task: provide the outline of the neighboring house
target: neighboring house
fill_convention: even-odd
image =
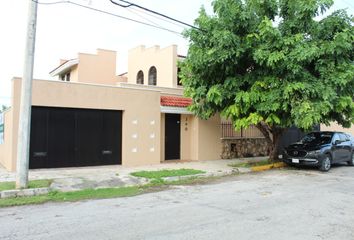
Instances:
[[[334,122],[332,123],[328,126],[327,126],[323,124],[320,126],[320,130],[323,131],[336,131],[349,133],[354,136],[354,126],[353,126],[350,128],[344,128],[336,123]]]
[[[67,60],[60,60],[60,65],[49,73],[52,76],[57,76],[59,80],[69,82],[86,83],[108,85],[115,86],[117,82],[122,81],[120,76],[116,77],[116,52],[102,49],[97,49],[97,54],[93,54],[79,53],[78,58]]]
[[[96,54],[78,54],[78,59],[64,60],[50,74],[59,80],[33,80],[30,159],[30,168],[68,167],[113,164],[127,166],[134,166],[159,163],[166,160],[206,160],[219,159],[221,154],[221,144],[220,117],[216,116],[208,120],[201,120],[190,113],[186,107],[191,103],[190,99],[183,97],[183,89],[178,80],[177,73],[177,61],[182,58],[177,54],[177,46],[172,46],[161,49],[157,46],[150,48],[142,46],[129,51],[128,73],[116,76],[116,52],[99,49]],[[13,172],[16,168],[16,159],[19,113],[21,78],[13,78],[13,88],[12,107],[4,113],[4,143],[0,145],[0,164]]]

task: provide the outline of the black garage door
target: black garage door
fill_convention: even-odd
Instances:
[[[42,107],[32,107],[31,131],[30,154],[30,168],[48,168],[103,165],[121,164],[122,120],[122,111],[62,108]]]

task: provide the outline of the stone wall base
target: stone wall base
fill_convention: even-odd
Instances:
[[[240,158],[245,157],[249,157],[268,156],[269,154],[268,149],[268,145],[265,139],[266,138],[244,138],[240,139],[222,139],[222,153],[221,158],[224,159]]]

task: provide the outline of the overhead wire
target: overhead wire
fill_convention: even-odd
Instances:
[[[142,14],[140,14],[135,11],[137,9],[127,9],[129,12],[133,14],[138,16],[146,21],[150,22],[150,23],[160,27],[162,27],[162,26],[151,20],[146,17],[142,16]]]
[[[185,28],[186,27],[182,25],[182,24],[174,22],[174,21],[167,19],[164,18],[160,16],[144,11],[140,9],[135,9],[133,10],[138,11],[144,14],[152,17],[159,20],[164,21],[168,23],[172,24],[179,27]],[[127,9],[129,9],[128,7]]]
[[[119,18],[129,21],[131,21],[140,24],[166,31],[179,35],[181,37],[183,37],[183,35],[179,32],[163,27],[152,24],[151,24],[134,19],[123,16],[109,12],[99,9],[91,7],[77,3],[70,1],[66,1],[46,2],[42,2],[35,0],[31,0],[41,5],[46,5],[65,4],[69,4],[73,5],[93,11],[105,14]]]
[[[153,10],[147,8],[137,4],[124,0],[117,0],[124,3],[128,5],[121,4],[116,2],[112,0],[110,0],[111,3],[124,8],[135,7],[139,8],[143,10],[151,13],[154,14],[158,15],[162,17],[173,21],[189,27],[192,28],[202,31],[204,31],[203,30],[197,27],[179,20],[166,15]]]
[[[136,12],[136,11],[140,12],[142,12],[137,9],[126,9],[133,14],[137,15],[138,16],[146,21],[147,21],[156,26],[162,27],[161,25],[155,22],[148,18],[143,16],[143,15]],[[178,35],[181,35],[179,32]]]

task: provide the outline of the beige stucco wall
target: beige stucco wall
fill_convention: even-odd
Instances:
[[[159,45],[148,48],[144,46],[140,46],[129,51],[128,62],[128,83],[135,84],[136,82],[137,74],[141,69],[144,74],[144,85],[148,85],[148,75],[150,67],[155,66],[157,70],[157,86],[164,87],[177,87],[177,45],[172,45],[165,48],[160,49]]]
[[[70,81],[73,82],[78,82],[79,80],[78,69],[78,65],[76,65],[72,67],[70,73]]]
[[[199,151],[198,147],[199,141],[199,119],[193,116],[190,118],[189,127],[191,131],[190,136],[191,147],[190,145],[190,160],[198,160],[199,158]]]
[[[350,128],[344,128],[336,123],[334,122],[333,122],[328,126],[327,126],[323,124],[321,124],[320,129],[322,131],[336,131],[350,133],[354,136],[354,126],[353,126]]]
[[[134,166],[151,164],[155,164],[164,161],[164,135],[165,125],[164,114],[161,113],[160,102],[161,91],[145,89],[99,85],[58,81],[34,80],[33,84],[32,105],[38,106],[117,110],[123,111],[122,128],[122,166]],[[192,115],[181,114],[181,159],[188,160],[207,160],[220,158],[221,148],[220,118],[216,116],[208,120],[202,120]],[[15,78],[13,81],[13,96],[12,109],[7,112],[5,119],[5,132],[6,144],[0,145],[0,163],[10,170],[15,172],[16,158],[18,125],[21,83],[21,79]]]
[[[144,85],[148,85],[148,77],[149,69],[153,66],[155,66],[157,70],[157,86],[161,87],[182,89],[182,87],[177,85],[177,61],[181,59],[177,54],[177,45],[172,45],[162,49],[158,46],[155,46],[148,48],[142,45],[129,51],[128,62],[128,73],[121,76],[116,76],[116,52],[102,49],[97,49],[97,54],[78,53],[78,59],[68,60],[71,61],[76,60],[77,64],[61,72],[61,74],[70,72],[70,82],[77,82],[98,84],[111,85],[115,85],[121,82],[127,82],[131,84],[136,84],[137,73],[142,70],[144,74]],[[62,59],[60,64],[64,63]]]
[[[165,159],[165,114],[163,113],[161,113],[160,130],[160,141],[161,145],[160,150],[160,160],[162,163]]]
[[[126,76],[116,76],[116,85],[120,86],[118,85],[121,83],[126,83],[128,80]]]
[[[220,116],[216,115],[207,120],[197,119],[198,123],[198,153],[197,159],[208,160],[213,160],[221,158],[221,143]]]
[[[188,115],[182,114],[181,117],[180,131],[181,133],[181,159],[184,160],[192,160],[191,152],[192,136],[192,131],[193,131],[190,126],[193,117],[192,115]]]
[[[18,132],[19,118],[20,96],[21,81],[18,81],[18,78],[12,78],[12,97],[11,108],[5,115],[5,141],[6,143],[4,148],[0,148],[0,163],[7,169],[11,171],[15,171],[16,167],[17,147]]]
[[[12,113],[11,119],[12,121],[12,133],[9,134],[12,136],[10,136],[12,144],[11,149],[10,148],[11,152],[10,154],[11,158],[10,170],[15,170],[16,168],[17,154],[17,148],[18,132],[19,118],[20,98],[21,81],[15,81],[19,78],[13,78],[12,81],[12,109],[11,107]]]
[[[78,57],[79,61],[77,72],[77,77],[75,80],[75,72],[71,81],[99,84],[112,85],[116,85],[116,52],[114,51],[99,49],[97,49],[97,54],[93,54],[79,53]]]
[[[195,116],[190,114],[181,114],[180,135],[181,133],[180,146],[180,155],[181,160],[213,160],[220,159],[221,152],[220,125],[220,119],[216,116],[208,120],[203,120],[199,119]],[[161,137],[160,135],[161,143],[161,161],[165,161],[165,115],[163,112],[161,115]]]
[[[136,89],[129,89],[107,86],[76,83],[72,83],[56,81],[34,80],[33,83],[32,106],[37,106],[60,107],[94,109],[123,110],[122,127],[122,166],[134,166],[146,164],[153,164],[160,163],[160,115],[160,93],[156,91],[144,91]],[[11,152],[5,151],[8,157],[4,161],[5,167],[11,171],[15,170],[17,139],[14,137]],[[13,123],[12,136],[17,136],[19,108],[18,104],[15,104],[12,109],[14,116]],[[19,102],[21,80],[16,78],[13,82],[14,90],[14,102]]]
[[[220,122],[220,118],[217,114],[211,118],[207,120],[203,120],[193,115],[181,115],[181,159],[188,160],[214,160],[221,159],[221,137]]]
[[[8,109],[7,111],[3,113],[4,115],[4,140],[3,144],[0,144],[0,164],[6,168],[7,169],[13,169],[14,165],[13,167],[14,162],[12,160],[12,137],[13,139],[12,130],[13,125],[12,116],[12,109]]]

